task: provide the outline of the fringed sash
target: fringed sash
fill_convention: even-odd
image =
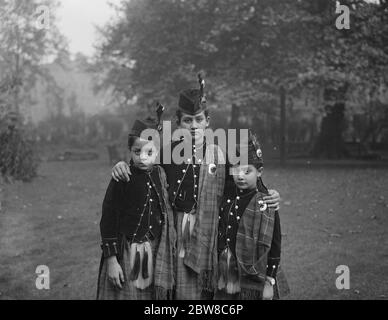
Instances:
[[[156,255],[154,280],[155,288],[155,300],[161,300],[172,299],[172,294],[176,283],[174,271],[175,267],[176,245],[176,232],[174,224],[174,217],[172,208],[168,200],[167,185],[167,179],[164,170],[159,166],[159,175],[162,186],[163,194],[162,196],[163,206],[162,210],[164,215],[164,221],[161,237]]]
[[[204,162],[201,166],[199,180],[199,200],[196,212],[196,219],[194,228],[191,234],[189,244],[185,250],[184,259],[184,264],[198,274],[198,280],[203,291],[213,292],[217,285],[216,273],[217,265],[217,251],[216,247],[218,224],[218,212],[222,197],[225,181],[225,164],[224,156],[220,148],[215,145],[208,145],[206,148]]]

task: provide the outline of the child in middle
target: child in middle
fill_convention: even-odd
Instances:
[[[170,145],[171,157],[161,159],[161,163],[166,173],[169,187],[169,198],[174,211],[175,225],[177,233],[176,264],[175,268],[176,284],[174,299],[187,300],[212,299],[216,285],[217,251],[218,213],[224,191],[226,158],[221,148],[212,142],[206,141],[205,129],[209,127],[210,118],[205,96],[203,79],[199,78],[200,89],[186,89],[180,93],[176,112],[178,128],[187,132],[180,141],[172,141]],[[131,173],[125,162],[120,162],[112,169],[112,177],[117,180],[129,180]],[[274,190],[272,195],[266,200],[270,204],[279,202],[279,194]],[[184,161],[180,163],[174,161],[174,153],[186,157]],[[185,154],[185,150],[190,150],[189,155]]]
[[[223,151],[216,145],[205,140],[205,130],[209,125],[209,112],[207,108],[203,80],[199,79],[200,85],[199,89],[194,88],[181,91],[179,95],[178,106],[176,111],[178,128],[181,129],[182,139],[170,143],[171,156],[168,161],[164,156],[164,150],[161,151],[161,164],[166,173],[168,186],[169,196],[174,213],[176,232],[176,247],[174,271],[176,282],[174,293],[174,300],[196,300],[212,298],[214,290],[215,280],[217,234],[218,218],[218,209],[222,198],[225,181],[225,163]],[[118,171],[119,180],[124,180],[119,172],[129,172],[125,163],[118,163],[112,171]],[[176,161],[174,154],[179,155],[183,162]]]

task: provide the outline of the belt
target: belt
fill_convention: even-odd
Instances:
[[[183,209],[181,209],[177,207],[175,207],[175,209],[178,213],[179,212],[186,214],[196,215],[196,208],[191,210],[191,211],[188,212]]]

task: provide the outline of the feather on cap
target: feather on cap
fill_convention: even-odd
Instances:
[[[143,131],[147,129],[154,129],[160,131],[161,131],[162,128],[161,123],[161,118],[163,113],[165,109],[165,107],[158,102],[156,104],[157,109],[156,110],[157,120],[154,118],[150,116],[143,120],[135,120],[135,121],[129,134],[129,136],[133,136],[140,137],[142,132]]]
[[[198,89],[189,89],[182,91],[179,95],[179,99],[178,106],[181,111],[187,114],[191,115],[195,115],[206,110],[207,106],[206,105],[206,100],[204,92],[205,82],[201,75],[198,73],[198,80],[200,88]]]

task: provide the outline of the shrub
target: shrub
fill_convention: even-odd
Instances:
[[[0,171],[2,176],[7,179],[11,177],[17,180],[28,181],[32,180],[37,174],[37,169],[39,164],[39,160],[35,153],[35,146],[33,142],[28,139],[26,133],[17,126],[14,120],[4,119],[0,120]]]

